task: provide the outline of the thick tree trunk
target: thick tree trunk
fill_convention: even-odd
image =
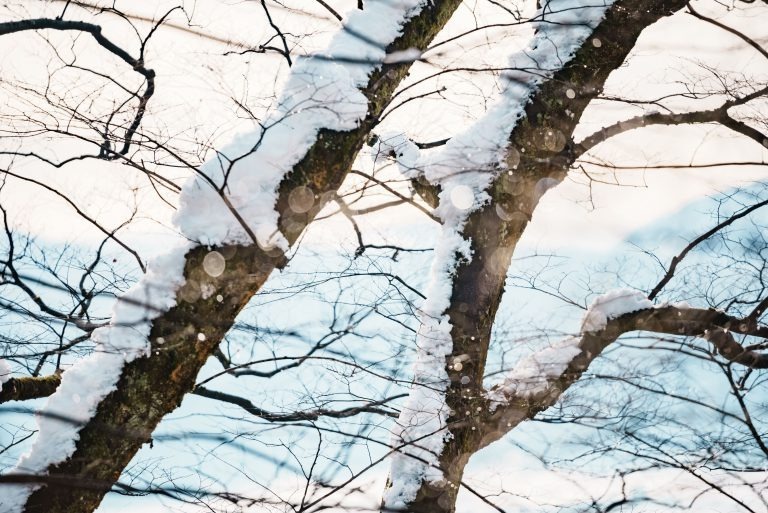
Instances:
[[[154,321],[151,331],[152,357],[137,359],[126,365],[116,389],[102,401],[94,418],[81,430],[75,453],[66,461],[49,469],[49,478],[40,479],[48,484],[31,494],[25,509],[25,513],[86,513],[94,510],[142,445],[150,440],[153,431],[164,415],[174,410],[194,385],[197,374],[232,325],[239,312],[262,286],[274,269],[284,264],[284,256],[266,253],[257,247],[231,246],[217,249],[224,255],[233,255],[227,260],[225,274],[213,279],[202,270],[202,261],[209,249],[199,246],[186,255],[185,278],[213,286],[224,299],[221,303],[214,297],[183,301]],[[326,203],[345,178],[359,149],[409,68],[409,64],[386,64],[373,73],[364,92],[369,102],[368,114],[358,128],[349,132],[321,131],[316,143],[280,185],[277,208],[281,215],[280,224],[291,245]],[[415,48],[424,49],[445,24],[459,4],[461,0],[442,0],[429,2],[418,15],[408,21],[399,37],[388,48],[388,53]],[[319,197],[314,208],[305,214],[292,214],[288,202],[289,193],[299,186],[309,187]],[[205,333],[205,340],[198,340],[197,333]]]
[[[512,175],[503,174],[493,184],[490,191],[492,201],[485,207],[471,214],[463,232],[464,237],[471,241],[473,256],[471,261],[458,266],[453,283],[451,304],[446,313],[452,325],[453,352],[445,364],[451,383],[446,393],[447,406],[455,414],[447,420],[451,436],[440,457],[440,465],[448,482],[437,485],[423,482],[415,501],[408,505],[407,510],[420,513],[453,513],[464,468],[472,454],[502,436],[521,421],[536,414],[541,408],[534,404],[520,404],[502,414],[490,414],[482,382],[494,319],[501,300],[508,268],[516,245],[527,225],[542,194],[549,188],[563,180],[574,160],[572,134],[584,109],[601,91],[610,73],[620,66],[634,46],[642,30],[659,20],[683,8],[687,2],[680,0],[618,0],[607,12],[605,19],[571,61],[550,80],[541,87],[511,135],[510,151],[520,155],[520,164]],[[455,357],[461,357],[462,367],[460,371],[453,370],[452,363]],[[469,384],[461,384],[464,376],[471,378]]]

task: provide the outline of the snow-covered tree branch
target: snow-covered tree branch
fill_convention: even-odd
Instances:
[[[383,506],[417,512],[453,511],[468,458],[518,424],[555,403],[561,392],[580,376],[599,353],[595,340],[617,339],[621,332],[603,338],[588,332],[582,338],[570,338],[544,352],[545,368],[535,366],[537,358],[521,363],[521,368],[494,394],[509,395],[527,406],[500,408],[493,419],[482,419],[489,408],[482,383],[494,322],[512,255],[543,194],[564,179],[573,162],[598,141],[650,122],[669,124],[714,121],[729,125],[728,109],[763,95],[764,89],[731,101],[708,113],[650,115],[619,123],[574,146],[573,133],[588,103],[600,94],[610,73],[628,56],[643,29],[685,6],[685,2],[618,2],[606,7],[583,6],[572,2],[549,2],[540,15],[555,27],[543,22],[528,49],[512,59],[512,68],[528,69],[521,61],[528,57],[536,63],[536,74],[531,78],[525,71],[510,75],[506,99],[466,135],[454,137],[434,159],[438,166],[416,158],[418,151],[413,144],[394,136],[384,139],[407,176],[416,179],[421,175],[441,191],[438,210],[443,220],[443,235],[433,267],[433,284],[425,306],[413,396],[399,420],[402,430],[395,438],[414,442],[394,463]],[[747,361],[762,361],[752,353],[741,353],[736,345],[730,351]],[[701,337],[703,330],[692,333],[688,330],[675,332]]]
[[[243,136],[202,169],[182,190],[182,203],[176,220],[183,234],[198,244],[185,244],[150,264],[149,272],[128,295],[132,302],[119,300],[110,326],[98,329],[94,336],[102,349],[64,374],[62,382],[42,414],[40,432],[31,452],[17,464],[21,472],[51,476],[77,476],[97,486],[78,487],[65,479],[63,486],[52,480],[46,487],[15,487],[4,493],[3,503],[9,511],[92,511],[164,415],[172,411],[193,387],[196,375],[226,334],[240,310],[262,286],[274,268],[284,265],[283,255],[342,182],[358,150],[408,68],[409,62],[384,63],[388,54],[427,46],[459,3],[449,0],[427,4],[416,0],[391,7],[386,2],[372,3],[365,12],[354,14],[324,56],[309,57],[296,65],[276,112],[261,133]],[[177,292],[182,286],[198,288],[197,300],[179,304]],[[370,64],[338,64],[346,51]],[[53,416],[71,415],[76,422],[63,425]],[[377,36],[362,37],[375,23]],[[119,429],[126,433],[121,438],[113,435]]]
[[[766,408],[762,392],[768,366],[768,201],[767,192],[768,78],[764,2],[687,0],[364,0],[230,2],[171,0],[154,4],[58,0],[0,5],[0,214],[0,510],[14,512],[208,511],[217,513],[353,511],[448,513],[469,511],[604,512],[621,510],[766,512]]]

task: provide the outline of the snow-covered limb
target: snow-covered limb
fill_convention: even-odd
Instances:
[[[692,308],[685,303],[653,305],[641,292],[625,289],[617,289],[597,297],[583,317],[581,332],[579,337],[568,337],[521,360],[508,374],[502,383],[492,388],[488,394],[491,411],[511,405],[516,408],[516,401],[522,401],[527,404],[537,404],[537,411],[554,403],[563,391],[577,379],[608,345],[627,332],[637,331],[699,337],[713,345],[717,352],[729,361],[752,368],[768,368],[768,354],[744,347],[735,340],[732,333],[746,334],[768,339],[768,326],[755,325],[717,310]]]
[[[510,397],[532,397],[545,391],[551,386],[552,382],[561,376],[571,362],[581,351],[580,346],[581,337],[567,337],[546,348],[529,355],[517,363],[507,375],[501,384],[491,389],[488,395],[492,411],[500,404],[506,404]]]
[[[461,234],[469,215],[490,201],[487,189],[501,171],[515,172],[507,164],[507,148],[510,135],[517,121],[523,116],[526,105],[540,83],[549,78],[569,60],[600,21],[608,4],[597,6],[584,0],[553,0],[538,14],[537,33],[527,49],[510,57],[510,68],[528,69],[505,76],[505,88],[499,102],[467,131],[453,138],[437,151],[424,154],[401,133],[382,134],[373,156],[394,154],[404,176],[413,179],[422,177],[440,189],[439,202],[435,212],[442,221],[441,234],[437,242],[426,299],[420,311],[421,326],[417,340],[417,360],[414,366],[413,387],[394,430],[394,445],[406,447],[393,457],[389,488],[385,491],[384,504],[391,509],[404,508],[415,499],[423,482],[437,483],[445,479],[438,462],[448,433],[445,428],[450,413],[445,394],[450,382],[446,367],[446,359],[453,351],[450,318],[445,314],[451,303],[453,280],[457,265],[472,260],[470,242]]]
[[[277,191],[283,179],[306,154],[316,141],[320,130],[348,131],[356,128],[368,112],[368,100],[361,90],[368,82],[369,76],[379,63],[413,62],[398,56],[403,53],[411,57],[422,52],[414,48],[387,55],[386,49],[400,33],[403,23],[420,10],[423,0],[400,0],[396,2],[379,0],[368,2],[364,11],[351,11],[344,30],[338,32],[323,54],[300,59],[293,67],[284,90],[275,108],[261,124],[263,128],[239,136],[202,167],[183,188],[180,199],[181,207],[174,220],[186,236],[207,245],[248,244],[256,242],[266,248],[277,246],[286,252],[289,243],[278,228],[279,213],[275,209]]]
[[[49,486],[34,492],[23,504],[29,489],[21,486],[13,493],[0,496],[3,511],[91,512],[166,413],[175,409],[194,384],[197,373],[229,329],[240,310],[261,287],[275,267],[285,261],[282,255],[269,249],[273,244],[284,248],[296,238],[342,182],[360,146],[408,69],[407,63],[360,64],[360,57],[371,63],[382,62],[386,53],[426,47],[459,5],[460,0],[406,1],[371,0],[364,11],[349,16],[353,28],[368,36],[362,39],[348,29],[341,29],[328,54],[342,59],[331,65],[328,59],[307,59],[287,82],[298,102],[284,94],[266,132],[240,137],[228,157],[243,156],[232,169],[213,163],[206,165],[214,184],[225,185],[223,197],[197,178],[187,184],[177,221],[184,236],[202,243],[238,242],[244,245],[213,249],[191,243],[166,257],[168,265],[151,264],[152,269],[164,270],[163,276],[148,274],[132,292],[131,301],[118,302],[113,325],[94,336],[101,349],[65,373],[60,389],[49,401],[48,411],[74,417],[82,424],[57,432],[47,418],[41,420],[41,432],[31,454],[24,456],[18,469],[21,473],[50,473]],[[279,137],[284,123],[301,133],[293,148]],[[338,108],[332,119],[316,113],[320,97]],[[276,230],[278,219],[292,216],[291,225],[299,228],[281,236]],[[66,485],[66,476],[79,476],[94,485],[87,488]],[[273,152],[292,149],[289,160],[280,160]],[[333,71],[333,84],[322,74]],[[294,117],[306,120],[307,126],[295,123]],[[264,203],[253,205],[251,196]],[[139,358],[152,349],[150,358]],[[133,308],[143,300],[145,308]],[[353,94],[350,84],[361,89]],[[365,41],[374,36],[373,45]],[[229,206],[220,206],[225,198]],[[251,167],[257,163],[265,169]]]
[[[698,337],[708,342],[728,361],[755,369],[768,369],[768,352],[742,346],[733,338],[733,332],[768,339],[768,326],[761,326],[718,310],[693,308],[683,303],[653,305],[637,310],[627,302],[627,311],[616,310],[600,330],[583,332],[579,337],[570,337],[524,358],[510,371],[503,383],[492,388],[487,394],[486,408],[474,425],[477,429],[477,450],[499,439],[522,422],[532,419],[539,413],[554,405],[568,388],[581,378],[595,359],[620,336],[630,331],[641,331],[676,336]],[[626,290],[603,294],[602,299],[628,295]],[[605,302],[596,301],[598,307]],[[586,318],[593,312],[587,312]]]
[[[594,299],[583,318],[581,328],[581,332],[595,332],[604,329],[609,320],[634,311],[645,309],[653,307],[653,303],[642,293],[638,291],[627,289],[616,289],[601,295]]]
[[[582,335],[574,337],[567,337],[522,359],[507,375],[501,384],[492,388],[488,395],[492,409],[507,402],[510,397],[523,398],[535,397],[547,391],[552,384],[559,379],[576,357],[582,353]],[[606,328],[608,321],[636,311],[654,308],[652,302],[641,292],[628,289],[615,289],[596,297],[583,316],[580,334],[600,332]]]
[[[504,162],[513,173],[501,173],[485,192],[492,200],[469,214],[460,235],[471,243],[472,259],[457,266],[451,280],[450,306],[446,312],[451,322],[452,355],[462,365],[448,368],[450,380],[445,396],[452,413],[449,417],[451,439],[446,439],[439,460],[447,480],[430,482],[424,479],[407,509],[416,512],[453,511],[465,466],[471,455],[545,407],[546,401],[518,400],[492,413],[481,387],[494,318],[500,303],[508,268],[514,251],[543,193],[564,179],[575,158],[568,145],[580,118],[590,101],[599,95],[610,73],[622,64],[645,28],[685,6],[685,0],[616,0],[606,11],[603,6],[593,8],[605,13],[605,19],[589,37],[589,43],[574,46],[572,51],[552,51],[552,44],[571,28],[585,37],[593,25],[589,20],[582,26],[544,24],[556,20],[551,14],[578,15],[580,10],[572,3],[564,3],[561,11],[551,2],[546,5],[555,13],[546,12],[537,38],[540,44],[521,56],[520,64],[526,65],[529,54],[545,59],[534,63],[533,69],[538,74],[540,62],[562,65],[560,58],[573,58],[574,62],[551,74],[545,70],[540,79],[521,70],[510,76],[513,91],[528,81],[539,86],[534,96],[524,90],[525,100],[518,103],[524,107],[525,122],[503,131],[508,137],[499,148],[511,143],[503,154]],[[599,354],[601,337],[586,332],[564,375],[578,377],[582,371],[570,373],[570,369],[586,369],[590,357]],[[391,148],[408,159],[401,162],[406,170],[419,171],[420,157],[415,154],[415,144]],[[573,356],[576,351],[571,341],[565,345]],[[560,360],[554,373],[567,363]],[[559,392],[547,395],[555,401]],[[451,192],[442,190],[442,199]],[[609,320],[607,326],[612,327],[615,320]],[[462,170],[453,168],[454,175]],[[608,328],[600,334],[607,336]],[[600,16],[591,19],[596,23]]]
[[[183,242],[166,254],[150,263],[144,276],[115,305],[110,325],[95,330],[91,338],[97,345],[92,355],[80,361],[62,375],[60,384],[38,416],[38,434],[30,451],[22,456],[11,472],[33,474],[44,473],[49,466],[63,462],[74,453],[79,431],[93,416],[100,402],[115,388],[124,365],[141,356],[147,356],[150,350],[149,335],[154,320],[175,305],[177,289],[184,283],[184,270],[185,256],[190,247],[189,243]],[[36,487],[16,485],[8,485],[0,502],[9,513],[22,510],[28,497]]]

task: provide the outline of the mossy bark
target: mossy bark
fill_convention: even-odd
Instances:
[[[21,401],[50,396],[58,386],[61,380],[59,374],[51,374],[53,375],[38,377],[26,377],[12,378],[3,384],[0,393],[0,404],[9,401]]]
[[[264,283],[275,268],[284,265],[284,257],[252,246],[231,246],[217,249],[228,258],[225,271],[219,278],[211,278],[202,271],[202,261],[209,249],[198,246],[186,255],[185,278],[215,287],[217,293],[207,298],[191,294],[153,322],[151,331],[152,355],[148,358],[140,358],[126,365],[115,390],[101,402],[93,419],[81,429],[75,452],[67,461],[49,468],[48,484],[33,493],[26,504],[25,513],[86,513],[94,510],[142,445],[150,441],[151,434],[164,415],[174,410],[194,385],[197,374],[232,325],[237,315]],[[363,92],[369,100],[368,115],[355,130],[344,132],[320,130],[317,141],[281,184],[276,208],[280,214],[280,224],[291,245],[329,199],[345,178],[366,136],[375,125],[395,90],[408,71],[409,64],[387,64],[374,72]],[[424,49],[445,24],[461,2],[457,0],[432,1],[403,27],[402,34],[386,50],[393,52],[414,48]],[[289,194],[298,186],[309,187],[316,196],[314,207],[304,214],[293,214],[289,207]],[[198,340],[198,333],[205,334],[205,340]],[[220,303],[216,298],[219,294],[224,298]]]
[[[512,427],[541,410],[534,404],[521,404],[502,415],[490,415],[482,384],[493,324],[502,297],[506,277],[514,250],[534,212],[537,203],[546,190],[564,179],[574,159],[572,135],[585,108],[601,91],[609,74],[623,63],[643,29],[684,7],[684,0],[618,0],[608,11],[605,19],[568,64],[541,87],[526,109],[526,114],[511,133],[509,152],[519,156],[519,165],[512,174],[503,174],[491,185],[489,205],[471,214],[462,235],[471,242],[473,259],[458,266],[453,282],[451,302],[447,311],[452,327],[453,350],[445,364],[451,382],[446,394],[447,405],[454,414],[447,420],[451,436],[440,457],[440,464],[447,483],[423,483],[414,502],[406,508],[415,513],[453,513],[465,466],[472,454],[502,436]],[[457,357],[461,357],[462,369],[457,373],[450,364]],[[460,383],[463,376],[471,378],[468,384]],[[573,99],[567,93],[570,88],[576,94]]]

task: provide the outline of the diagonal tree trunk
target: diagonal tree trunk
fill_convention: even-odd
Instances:
[[[452,326],[453,350],[445,361],[450,382],[446,395],[447,408],[454,414],[447,421],[448,436],[438,462],[446,481],[422,482],[415,500],[405,506],[407,511],[417,513],[453,513],[464,469],[471,456],[481,448],[498,439],[525,418],[532,418],[541,408],[512,408],[491,414],[482,384],[493,323],[502,295],[507,272],[515,247],[527,225],[543,192],[563,180],[575,159],[572,135],[585,108],[601,91],[610,73],[620,66],[634,46],[641,32],[660,19],[682,9],[687,3],[682,0],[618,0],[608,9],[605,18],[591,36],[598,44],[585,43],[570,62],[551,79],[542,85],[511,134],[509,151],[520,155],[520,163],[513,175],[501,174],[488,191],[492,199],[487,205],[471,214],[461,235],[472,243],[472,260],[458,265],[453,281],[450,306],[446,312]],[[455,371],[450,363],[457,357],[461,357],[461,372]],[[460,381],[465,375],[472,380],[467,384]]]
[[[230,246],[217,249],[224,254],[232,254],[221,277],[212,278],[204,272],[202,262],[210,248],[199,246],[187,252],[184,273],[186,279],[214,285],[223,297],[222,303],[213,297],[181,302],[153,321],[151,329],[152,357],[135,359],[125,366],[116,388],[99,405],[96,414],[80,431],[74,454],[64,462],[48,469],[48,476],[38,480],[49,484],[34,491],[25,505],[25,513],[86,513],[94,510],[142,445],[150,440],[151,434],[164,415],[174,410],[193,386],[198,372],[232,325],[237,315],[265,282],[273,270],[285,264],[284,256],[261,250],[255,244],[250,246]],[[371,75],[367,85],[362,91],[368,100],[368,114],[356,129],[345,132],[321,130],[315,143],[304,157],[281,182],[276,206],[286,238],[291,245],[325,204],[347,175],[358,151],[400,82],[407,74],[409,63],[383,64]],[[461,2],[457,0],[437,0],[424,3],[422,10],[406,22],[399,36],[387,47],[387,54],[415,48],[423,50],[441,29]],[[291,213],[288,196],[298,186],[309,187],[319,197],[311,211],[301,214]],[[196,336],[205,327],[204,341]]]

